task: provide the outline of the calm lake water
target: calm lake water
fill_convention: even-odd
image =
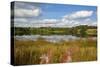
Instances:
[[[35,41],[39,38],[43,38],[48,41],[53,42],[58,42],[63,40],[67,41],[76,40],[80,39],[80,37],[69,35],[26,35],[18,36],[19,35],[15,36],[15,39],[18,40],[31,40]],[[95,39],[94,40],[98,37],[91,37],[91,39]],[[85,39],[87,38],[82,38]]]

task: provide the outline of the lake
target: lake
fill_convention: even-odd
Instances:
[[[18,35],[14,37],[16,40],[31,40],[35,41],[39,38],[42,38],[48,41],[53,42],[58,42],[63,40],[67,41],[76,40],[80,39],[80,37],[69,35],[24,35],[20,36]],[[94,39],[94,40],[98,37],[89,37],[90,39]],[[85,39],[87,38],[83,38],[81,39]]]

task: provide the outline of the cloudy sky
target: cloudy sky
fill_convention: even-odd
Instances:
[[[81,25],[85,25],[96,26],[97,24],[97,7],[95,6],[87,6],[71,5],[66,5],[62,4],[64,5],[60,4],[61,5],[55,4],[47,4],[39,3],[23,2],[15,2],[14,9],[15,7],[14,12],[14,26],[17,27],[71,27]]]

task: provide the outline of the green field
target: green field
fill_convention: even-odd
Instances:
[[[88,34],[89,35],[93,35],[97,34],[97,30],[95,29],[89,29],[86,31]]]
[[[62,41],[55,43],[46,41],[46,40],[42,38],[39,38],[35,41],[21,41],[15,40],[14,53],[14,61],[15,65],[19,65],[34,64],[40,64],[40,58],[42,54],[47,53],[50,51],[52,51],[52,53],[51,62],[48,63],[61,63],[62,58],[61,57],[66,53],[64,52],[68,49],[71,49],[72,51],[72,62],[87,61],[93,61],[97,60],[97,42],[96,40],[88,39],[88,38],[85,40],[82,39],[73,41]]]

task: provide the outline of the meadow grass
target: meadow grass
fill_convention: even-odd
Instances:
[[[51,63],[61,63],[60,61],[62,56],[65,52],[66,50],[70,48],[71,50],[72,48],[72,62],[87,61],[92,61],[97,60],[97,42],[96,40],[88,39],[85,40],[83,39],[71,41],[63,41],[63,40],[59,42],[54,42],[56,43],[52,42],[49,42],[44,39],[40,38],[35,41],[27,40],[28,41],[15,40],[14,43],[15,41],[14,48],[14,61],[15,65],[20,65],[35,64],[40,64],[40,56],[45,53],[46,53],[51,50],[52,52],[52,56],[50,64]]]
[[[87,29],[86,33],[89,35],[97,35],[97,29]]]

